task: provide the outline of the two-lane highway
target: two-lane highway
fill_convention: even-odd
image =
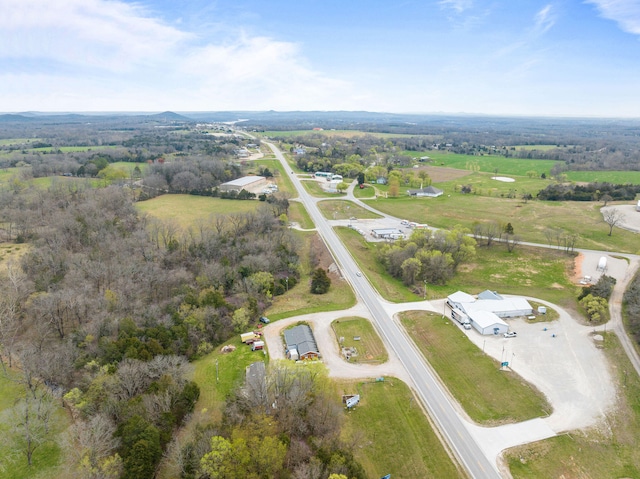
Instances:
[[[358,266],[319,210],[313,198],[308,194],[298,178],[292,174],[291,178],[305,207],[315,223],[319,233],[332,253],[344,276],[352,285],[357,294],[370,311],[374,324],[388,347],[394,351],[414,381],[413,386],[450,449],[472,478],[501,478],[496,465],[486,457],[467,429],[451,403],[450,397],[445,393],[430,367],[401,329],[384,310],[377,293],[365,277],[357,276]],[[275,145],[267,143],[287,172],[291,170],[283,155]]]

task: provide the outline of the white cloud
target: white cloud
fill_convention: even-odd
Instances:
[[[440,0],[439,5],[444,8],[451,9],[457,12],[457,13],[461,13],[469,9],[473,6],[473,0]]]
[[[215,37],[204,38],[160,20],[138,5],[111,0],[0,0],[0,99],[3,111],[40,110],[194,110],[278,108],[321,109],[336,108],[339,101],[350,98],[353,103],[344,107],[358,108],[358,99],[350,82],[328,78],[308,66],[297,45],[262,36],[249,36],[237,30],[231,38],[227,30],[223,39]]]
[[[554,25],[556,20],[555,15],[552,8],[552,5],[548,4],[539,11],[537,13],[534,20],[535,24],[534,31],[539,34],[545,33]]]
[[[586,0],[586,3],[595,5],[601,16],[607,19],[615,21],[623,31],[637,35],[640,35],[640,3],[636,0]]]

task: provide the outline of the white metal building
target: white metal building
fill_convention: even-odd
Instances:
[[[262,176],[246,176],[224,183],[222,183],[219,187],[220,190],[225,191],[234,191],[239,192],[243,189],[249,191],[254,192],[255,189],[260,188],[265,186],[267,182],[266,178]]]
[[[467,312],[469,318],[471,322],[472,327],[478,331],[481,335],[500,335],[508,331],[508,325],[495,314],[489,311],[482,311],[478,310],[478,311]]]

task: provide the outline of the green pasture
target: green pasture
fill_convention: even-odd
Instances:
[[[566,174],[568,180],[575,182],[583,182],[587,183],[592,182],[606,182],[616,184],[640,184],[640,171],[567,171]]]
[[[283,295],[274,297],[272,305],[267,312],[270,319],[280,319],[310,313],[340,310],[352,307],[356,301],[352,288],[344,280],[332,278],[332,284],[328,293],[320,295],[310,294],[310,288],[311,274],[314,266],[311,261],[312,247],[314,256],[321,254],[313,248],[315,238],[316,248],[326,248],[322,242],[318,243],[318,237],[316,232],[307,232],[295,231],[301,242],[299,250],[299,269],[301,277],[297,285]]]
[[[191,195],[181,195],[167,194],[148,200],[136,203],[136,207],[140,212],[165,221],[173,222],[185,230],[196,225],[202,221],[207,221],[218,215],[240,214],[254,211],[263,203],[255,200],[233,200]]]
[[[523,381],[521,377],[510,371],[501,371],[499,362],[486,355],[462,333],[458,327],[448,318],[443,319],[440,314],[423,311],[409,311],[400,313],[401,322],[424,356],[451,393],[474,422],[487,426],[519,422],[547,415],[551,412],[551,407],[541,393]]]
[[[354,444],[353,452],[355,457],[363,466],[369,478],[378,478],[390,473],[393,479],[440,478],[463,478],[467,476],[456,467],[424,413],[420,405],[406,384],[396,378],[384,378],[384,381],[352,382],[342,383],[343,394],[360,394],[360,402],[352,411],[345,411],[346,420],[343,429],[343,439]]]
[[[332,322],[332,327],[340,347],[355,348],[358,354],[351,357],[350,362],[359,363],[381,363],[386,361],[388,357],[387,351],[375,329],[367,319],[359,317],[345,317]]]
[[[395,198],[366,200],[368,204],[384,213],[440,228],[449,229],[459,224],[473,231],[474,223],[497,222],[504,225],[510,221],[514,229],[514,233],[523,241],[547,244],[545,231],[549,229],[561,230],[566,235],[578,235],[575,248],[580,248],[631,253],[640,253],[640,242],[637,235],[631,232],[615,228],[612,236],[608,236],[609,228],[599,211],[603,203],[591,202],[557,202],[533,200],[525,203],[522,199],[484,196],[445,191],[445,194],[437,198],[413,198],[408,196]]]
[[[545,440],[509,449],[504,454],[512,476],[516,479],[535,478],[640,478],[640,449],[637,445],[640,441],[640,380],[615,334],[605,333],[604,350],[608,360],[612,367],[612,373],[617,384],[618,395],[615,408],[607,413],[598,426],[582,431],[575,431]]]
[[[326,200],[318,202],[318,207],[326,219],[344,220],[354,217],[358,219],[370,219],[381,218],[381,215],[372,212],[348,200]]]
[[[436,150],[432,150],[425,152],[404,151],[404,154],[418,158],[428,155],[431,159],[431,164],[435,166],[441,166],[477,172],[485,172],[494,174],[496,169],[498,176],[506,176],[513,175],[526,177],[529,171],[535,171],[539,177],[544,172],[548,178],[551,168],[558,162],[553,160],[544,160],[509,158],[497,155],[488,155],[480,156],[459,154]]]

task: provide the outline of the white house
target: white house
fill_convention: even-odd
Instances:
[[[505,322],[492,312],[486,311],[472,311],[467,313],[473,328],[483,335],[500,335],[508,331],[508,324]]]

